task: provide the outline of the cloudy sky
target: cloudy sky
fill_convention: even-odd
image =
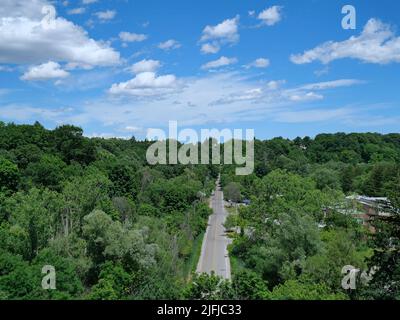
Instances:
[[[0,121],[20,123],[40,122],[50,129],[65,123],[81,126],[87,136],[145,137],[148,128],[166,128],[169,120],[178,121],[179,127],[204,128],[253,128],[258,138],[310,136],[323,132],[398,132],[400,127],[400,2],[392,0],[352,0],[351,4],[356,8],[356,30],[342,29],[342,7],[350,1],[302,0],[190,0],[113,0],[74,0],[62,1],[40,0],[0,0]]]

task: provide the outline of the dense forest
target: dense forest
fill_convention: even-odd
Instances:
[[[400,134],[325,134],[291,140],[280,138],[263,141],[255,140],[255,172],[248,176],[235,176],[234,165],[148,165],[145,157],[150,141],[92,138],[84,137],[82,129],[66,125],[48,131],[39,123],[30,126],[0,123],[0,299],[400,299],[400,218]],[[229,249],[232,267],[232,281],[225,281],[215,276],[194,274],[200,252],[202,239],[210,212],[208,200],[219,174],[226,199],[236,203],[249,198],[250,205],[231,206],[227,227],[241,230],[231,234],[233,242]],[[374,232],[362,225],[350,214],[343,213],[348,205],[344,198],[349,194],[389,197],[392,204],[390,217],[378,218],[371,222]],[[350,264],[361,270],[378,269],[369,284],[359,284],[356,290],[345,291],[341,286],[341,268]],[[43,265],[53,265],[57,273],[57,290],[43,290],[41,286]]]

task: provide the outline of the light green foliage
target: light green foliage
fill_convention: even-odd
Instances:
[[[318,189],[322,190],[326,188],[337,190],[341,190],[341,183],[340,178],[335,170],[324,167],[320,167],[315,170],[311,175],[312,179],[316,182],[316,185]]]
[[[269,285],[275,285],[285,280],[297,276],[301,271],[306,258],[315,254],[319,250],[321,245],[317,227],[311,218],[307,216],[303,216],[295,212],[288,214],[283,214],[279,215],[278,219],[268,220],[262,231],[259,228],[255,235],[258,240],[255,245],[248,241],[240,244],[244,247],[237,247],[232,251],[244,259],[247,265],[251,265],[267,281]]]
[[[48,245],[48,241],[55,236],[60,229],[59,218],[64,206],[64,202],[61,196],[57,193],[52,191],[33,188],[27,193],[23,192],[19,192],[14,195],[5,202],[4,209],[9,219],[10,226],[8,231],[12,238],[16,240],[16,243],[8,243],[15,249],[20,248],[16,253],[21,254],[30,259],[36,256],[37,252]],[[25,243],[18,244],[21,240]]]
[[[140,230],[131,230],[124,228],[119,221],[113,221],[104,211],[96,210],[84,217],[83,234],[88,243],[88,253],[92,256],[94,263],[101,263],[108,259],[115,261],[120,261],[127,269],[136,270],[151,268],[155,263],[155,256],[157,249],[156,245],[146,244],[147,233],[146,229]]]
[[[228,299],[233,293],[229,282],[215,275],[211,275],[203,274],[198,275],[196,274],[184,292],[184,296],[186,299],[201,300],[213,300]]]
[[[62,221],[64,234],[67,235],[71,232],[80,232],[83,221],[83,217],[95,209],[101,209],[111,213],[114,216],[119,216],[109,196],[112,188],[112,182],[105,176],[95,169],[91,172],[81,177],[75,177],[70,181],[65,184],[63,191],[66,203],[66,207],[63,213]]]
[[[332,293],[326,285],[322,284],[313,283],[305,281],[297,280],[288,280],[288,281],[274,288],[272,292],[266,295],[265,298],[269,300],[346,300],[347,296],[342,293]]]
[[[366,247],[362,245],[362,239],[358,237],[353,233],[345,230],[330,230],[322,233],[323,249],[320,253],[307,259],[305,267],[304,274],[317,283],[325,283],[334,292],[338,292],[342,291],[341,284],[341,280],[343,276],[341,273],[343,266],[350,265],[355,266],[362,270],[366,270],[366,264],[365,260],[369,253]]]

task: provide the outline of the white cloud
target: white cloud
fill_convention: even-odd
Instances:
[[[248,68],[252,67],[259,68],[267,68],[270,64],[270,60],[265,58],[259,58],[257,59],[251,63],[245,66]]]
[[[273,6],[264,10],[260,13],[259,14],[257,18],[262,21],[262,23],[268,26],[272,26],[279,22],[281,19],[281,13],[282,7],[280,6]]]
[[[128,140],[132,138],[132,136],[128,136],[118,135],[114,133],[108,132],[104,132],[100,133],[96,132],[91,133],[93,134],[87,135],[84,132],[84,136],[88,138],[96,138],[111,139],[116,138],[114,139]]]
[[[219,68],[225,66],[226,66],[237,63],[237,58],[228,58],[224,56],[223,56],[218,59],[213,61],[211,61],[203,65],[202,66],[201,68],[206,70],[209,69]]]
[[[181,47],[181,44],[177,41],[173,39],[170,39],[166,41],[159,44],[158,47],[159,48],[163,50],[168,50],[177,49]]]
[[[299,93],[291,95],[290,95],[289,99],[292,101],[297,102],[303,102],[310,101],[321,100],[324,98],[323,95],[317,94],[313,92],[308,92],[304,93]]]
[[[361,115],[367,113],[362,110],[353,111],[355,106],[345,107],[350,116],[348,117],[332,111],[339,109],[328,105],[320,100],[297,102],[289,98],[296,94],[306,94],[312,90],[305,90],[301,88],[310,84],[300,85],[288,88],[288,83],[282,88],[283,81],[276,81],[275,85],[263,84],[258,79],[246,78],[239,72],[217,73],[207,73],[202,76],[177,79],[174,86],[174,81],[163,81],[163,85],[155,85],[156,74],[151,74],[150,81],[138,80],[131,84],[115,85],[116,92],[105,97],[77,102],[76,108],[74,112],[46,110],[42,108],[18,108],[14,106],[0,106],[0,113],[3,118],[13,120],[33,121],[42,119],[73,124],[82,126],[95,125],[104,132],[109,132],[110,128],[117,128],[112,133],[116,136],[124,132],[124,128],[131,126],[140,127],[145,129],[151,127],[155,128],[167,126],[168,120],[175,120],[182,126],[206,125],[209,127],[218,124],[248,121],[297,122],[313,122],[334,120],[350,123],[349,130],[353,127],[348,118],[353,115],[354,122]]]
[[[367,63],[386,64],[395,62],[400,63],[400,37],[396,37],[395,33],[391,29],[389,25],[385,24],[378,20],[374,19],[370,19],[365,26],[362,32],[359,36],[352,36],[347,40],[340,42],[329,41],[311,50],[306,51],[302,54],[292,55],[290,59],[294,64],[305,64],[318,60],[325,64],[327,64],[335,60],[347,58],[357,59]]]
[[[155,99],[151,96],[143,96],[141,91],[140,100],[136,99],[138,92],[134,92],[133,97],[129,98],[130,90],[135,90],[139,87],[137,83],[130,89],[124,88],[125,99],[113,99],[105,101],[96,100],[85,104],[83,111],[67,121],[81,125],[95,120],[104,125],[114,125],[120,127],[135,125],[143,128],[165,126],[168,120],[177,120],[180,126],[230,122],[257,121],[264,119],[282,122],[293,122],[295,118],[294,112],[301,112],[309,110],[311,102],[318,103],[322,101],[315,96],[313,101],[308,94],[308,101],[293,101],[292,96],[297,95],[306,95],[311,91],[306,91],[299,86],[290,88],[280,88],[284,81],[276,81],[275,90],[270,90],[267,85],[260,85],[259,80],[254,80],[245,79],[240,73],[232,72],[208,73],[201,77],[192,77],[180,79],[184,84],[173,89],[169,89],[162,99]],[[312,122],[312,114],[300,114],[298,122]],[[319,114],[315,106],[313,111]],[[329,119],[328,113],[323,119]],[[330,116],[336,117],[335,111]],[[151,92],[154,88],[149,85],[145,88],[151,87]],[[332,107],[325,110],[334,110]]]
[[[220,23],[214,26],[207,25],[203,30],[200,42],[208,42],[202,44],[201,48],[201,52],[207,54],[213,54],[219,52],[222,45],[229,44],[236,44],[239,40],[239,35],[238,31],[239,21],[240,17],[238,15],[231,19],[227,19]]]
[[[129,69],[134,73],[137,74],[145,72],[155,72],[161,65],[160,61],[156,60],[151,60],[144,59],[132,65],[133,66]]]
[[[106,21],[114,19],[117,13],[115,10],[107,10],[105,11],[100,11],[93,14],[96,16],[97,16],[97,18],[103,21]]]
[[[239,35],[238,30],[240,18],[238,14],[237,16],[231,19],[227,19],[220,23],[214,26],[207,25],[203,30],[200,42],[208,42],[202,44],[201,48],[201,52],[207,54],[213,54],[218,53],[222,45],[231,44],[236,44],[239,40]]]
[[[14,104],[4,105],[0,105],[0,111],[3,118],[12,120],[13,121],[17,120],[22,122],[35,121],[39,119],[42,121],[52,121],[57,124],[65,123],[64,120],[67,115],[71,117],[71,111],[74,111],[70,108],[66,108],[48,109],[41,107],[35,107],[23,105]]]
[[[353,79],[341,79],[339,80],[330,81],[324,82],[314,83],[303,85],[293,89],[281,90],[281,95],[287,97],[290,101],[297,102],[305,102],[316,101],[324,99],[324,96],[318,93],[313,92],[316,91],[320,91],[342,87],[347,87],[357,85],[365,82],[359,80]]]
[[[142,132],[143,130],[143,128],[135,126],[127,126],[123,129],[126,131],[131,132]]]
[[[43,7],[50,4],[47,0],[36,0],[32,1],[18,0],[1,0],[0,11],[0,18],[17,17],[25,17],[31,19],[40,18],[43,16],[42,11]]]
[[[238,29],[239,19],[239,15],[234,18],[225,20],[219,24],[212,26],[209,25],[204,28],[201,39],[200,41],[217,40],[224,42],[233,43],[237,42],[239,39]]]
[[[39,64],[49,61],[68,62],[96,66],[114,65],[120,63],[120,54],[108,45],[108,44],[94,40],[88,37],[87,32],[80,27],[61,17],[57,17],[54,6],[46,6],[42,14],[43,5],[47,4],[46,2],[39,0],[32,2],[28,2],[20,0],[14,0],[5,3],[5,7],[0,7],[0,63],[27,64],[25,63]],[[26,12],[27,8],[33,11]]]
[[[147,35],[143,34],[139,34],[127,32],[120,32],[119,35],[120,39],[124,42],[141,42],[147,39]]]
[[[63,78],[68,77],[69,73],[62,69],[60,65],[58,63],[51,61],[48,62],[37,66],[30,67],[28,71],[21,77],[22,80],[31,81],[40,81],[59,78]]]
[[[252,89],[247,89],[241,92],[231,94],[214,101],[209,104],[212,105],[223,105],[241,102],[248,102],[250,103],[258,100],[262,98],[264,94],[263,89],[261,88],[250,88]]]
[[[204,77],[192,77],[179,80],[175,88],[168,90],[169,94],[163,96],[163,99],[144,99],[144,97],[138,101],[136,96],[122,100],[94,101],[85,105],[83,112],[67,120],[71,123],[75,123],[83,126],[86,122],[98,121],[102,124],[124,126],[129,126],[133,124],[142,128],[164,126],[169,119],[178,121],[180,125],[186,125],[203,124],[209,122],[227,122],[237,119],[237,112],[243,111],[248,109],[248,105],[243,103],[226,106],[219,106],[216,108],[210,104],[214,101],[218,100],[222,95],[254,89],[252,84],[248,84],[236,76],[231,73],[216,73],[214,74],[208,74]],[[183,82],[182,86],[179,81]]]
[[[220,46],[216,43],[217,44],[208,43],[204,43],[201,48],[201,52],[207,54],[214,54],[219,52],[220,50]]]
[[[80,8],[76,8],[68,10],[67,13],[70,15],[77,15],[82,14],[86,12],[86,9],[82,7],[78,7]]]
[[[99,1],[97,0],[82,0],[82,3],[85,4],[85,5],[95,3]]]
[[[301,88],[305,90],[323,90],[335,88],[340,87],[346,87],[364,83],[364,82],[359,80],[353,79],[342,79],[338,80],[315,83],[302,86]]]
[[[132,79],[126,82],[122,82],[117,84],[113,84],[109,91],[109,93],[113,95],[128,96],[147,97],[162,96],[169,93],[173,92],[177,87],[177,78],[173,75],[168,75],[158,76],[153,72],[143,72],[138,74]]]
[[[238,90],[230,94],[223,94],[223,96],[212,102],[212,105],[221,105],[247,101],[248,103],[257,104],[268,103],[266,104],[277,103],[287,104],[294,103],[299,104],[307,102],[319,101],[324,99],[323,95],[313,91],[321,91],[329,89],[349,86],[358,84],[363,82],[355,80],[342,79],[328,82],[314,83],[304,85],[286,89],[281,87],[287,82],[284,80],[270,81],[266,83],[266,85],[261,87],[257,86],[243,90]]]

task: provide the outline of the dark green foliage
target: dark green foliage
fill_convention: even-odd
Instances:
[[[70,163],[74,161],[85,164],[88,164],[94,160],[95,160],[95,149],[93,143],[89,140],[83,137],[83,133],[82,129],[74,126],[65,125],[55,129],[52,133],[50,137],[51,141],[55,148],[60,154],[62,158],[65,162]]]
[[[132,292],[132,288],[136,280],[135,274],[126,272],[121,264],[114,264],[110,261],[109,261],[102,265],[99,277],[99,280],[97,284],[93,286],[88,298],[95,300],[119,300],[126,299],[130,296]]]
[[[135,197],[137,192],[136,188],[135,179],[135,172],[130,166],[126,165],[115,165],[110,171],[109,175],[109,179],[114,182],[114,194],[117,196],[127,196],[133,198]]]
[[[394,179],[400,174],[400,168],[398,163],[381,162],[374,165],[371,171],[367,174],[366,179],[362,187],[362,191],[366,194],[374,196],[383,196],[387,195],[390,188],[390,184],[393,184]]]
[[[29,163],[25,171],[25,175],[31,180],[34,185],[40,187],[45,187],[54,190],[60,190],[62,181],[64,177],[63,170],[65,169],[66,165],[61,159],[55,156],[44,154],[37,162],[33,162]]]
[[[20,176],[18,168],[15,164],[8,160],[3,157],[0,156],[0,192],[7,193],[9,194],[11,192],[16,191],[19,181]]]
[[[256,273],[248,270],[244,270],[234,275],[232,282],[232,290],[234,294],[234,299],[245,300],[260,300],[265,298],[268,292],[267,285],[263,279]]]

